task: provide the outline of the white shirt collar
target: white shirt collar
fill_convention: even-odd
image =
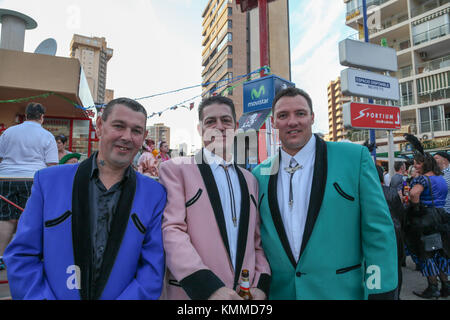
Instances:
[[[216,170],[220,165],[232,165],[233,163],[232,161],[228,162],[227,162],[222,158],[221,157],[214,154],[212,152],[205,148],[203,148],[204,159],[210,166],[212,170]],[[234,158],[232,157],[231,157],[232,159]]]
[[[311,154],[315,153],[316,143],[316,139],[314,134],[313,134],[310,139],[304,147],[293,156],[290,155],[281,148],[280,147],[281,157],[281,164],[283,168],[288,167],[289,167],[290,161],[292,157],[295,159],[298,164],[304,164],[309,158]]]

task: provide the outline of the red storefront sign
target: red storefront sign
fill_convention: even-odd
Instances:
[[[354,128],[375,129],[383,129],[388,130],[401,129],[400,111],[399,107],[357,103],[353,103],[348,103],[343,106],[344,118],[344,126],[350,126]]]

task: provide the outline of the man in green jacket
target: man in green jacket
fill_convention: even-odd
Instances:
[[[311,99],[307,93],[297,88],[287,88],[276,95],[273,104],[273,127],[278,130],[282,146],[278,154],[262,163],[252,171],[259,182],[259,198],[262,244],[272,270],[272,278],[269,298],[290,300],[303,299],[395,299],[397,284],[397,252],[394,228],[373,161],[367,149],[356,144],[326,142],[311,133],[314,120]]]

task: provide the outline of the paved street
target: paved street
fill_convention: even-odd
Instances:
[[[421,273],[414,270],[415,266],[409,256],[407,259],[407,266],[402,268],[403,270],[403,284],[400,298],[403,300],[423,300],[413,294],[413,291],[417,291],[421,292],[426,288],[427,284],[426,278],[422,277]],[[8,299],[10,295],[8,285],[6,284],[0,284],[0,300],[4,299]],[[0,281],[6,280],[6,271],[0,271]],[[450,298],[445,298],[445,300],[450,300]]]

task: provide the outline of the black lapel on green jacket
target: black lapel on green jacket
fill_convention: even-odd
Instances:
[[[203,148],[195,157],[196,162],[199,169],[205,185],[215,216],[219,229],[222,239],[227,251],[229,258],[231,259],[229,244],[227,235],[226,226],[225,220],[218,189],[211,169],[208,163],[204,160],[203,155]]]
[[[238,234],[236,261],[234,284],[233,288],[235,288],[239,280],[245,254],[248,234],[249,219],[250,207],[250,197],[247,183],[243,174],[236,164],[234,167],[238,175],[240,185],[241,193],[241,203],[240,218]]]
[[[112,220],[111,227],[104,255],[99,278],[96,284],[95,296],[94,299],[97,300],[100,298],[109,278],[122,242],[123,237],[127,228],[136,190],[136,181],[137,179],[135,170],[130,170],[130,175],[125,181],[119,200],[117,207]]]
[[[316,221],[323,201],[327,178],[327,149],[326,142],[316,135],[316,150],[313,179],[311,189],[309,207],[303,235],[300,257],[304,251],[312,233]]]
[[[268,192],[268,198],[269,206],[273,221],[282,245],[288,257],[294,268],[296,268],[296,262],[292,253],[288,239],[285,230],[280,211],[278,203],[277,194],[277,186],[278,174],[279,170],[275,170],[277,171],[269,177]],[[278,161],[278,164],[271,164],[274,165],[278,165],[278,168],[281,164],[281,152],[279,152],[279,156],[277,160],[275,157],[274,161]]]
[[[89,203],[89,184],[90,174],[92,170],[92,156],[90,158],[82,162],[79,166],[75,175],[74,179],[72,199],[72,235],[74,258],[74,264],[80,268],[80,288],[79,293],[82,300],[90,300],[92,295],[90,288],[91,288],[92,274],[92,258],[91,229]]]

